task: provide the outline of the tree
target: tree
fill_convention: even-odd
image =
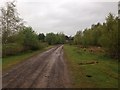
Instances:
[[[78,45],[82,44],[82,31],[77,31],[76,35],[74,37],[74,43]]]
[[[57,39],[56,44],[64,44],[65,42],[65,35],[63,33],[60,33],[56,34],[56,41]]]
[[[119,50],[118,52],[119,47],[118,44],[119,44],[118,29],[118,20],[117,16],[116,18],[111,14],[110,13],[106,19],[106,23],[105,30],[104,30],[102,35],[101,38],[101,45],[106,48],[107,52],[113,57],[118,57],[120,52]]]
[[[18,37],[18,42],[16,42],[21,44],[26,48],[24,49],[30,50],[28,49],[32,50],[36,50],[39,49],[39,40],[37,34],[33,31],[32,27],[24,27],[24,29],[23,30],[19,32]]]
[[[38,36],[39,40],[43,42],[45,41],[45,37],[44,33],[40,33]]]
[[[2,32],[2,38],[3,44],[6,44],[8,42],[8,38],[13,35],[17,33],[18,31],[22,29],[23,25],[22,19],[20,18],[19,17],[16,9],[16,5],[14,3],[16,2],[7,2],[5,7],[2,7],[1,10],[1,14],[0,19],[1,27],[0,25]]]
[[[56,44],[61,44],[65,43],[65,35],[62,33],[53,34],[55,33],[47,33],[45,39],[46,42],[49,42],[47,43],[51,45]]]
[[[45,41],[48,42],[49,45],[52,45],[56,43],[56,37],[54,33],[47,33],[46,36]]]
[[[95,24],[92,25],[91,28],[87,29],[84,30],[82,35],[81,32],[77,32],[75,36],[74,37],[74,43],[77,44],[81,44],[81,40],[82,42],[82,43],[85,47],[90,45],[95,46],[100,46],[104,47],[107,53],[111,56],[117,58],[119,58],[120,54],[120,46],[119,41],[120,43],[120,38],[118,34],[119,34],[118,26],[120,23],[120,19],[119,21],[118,17],[116,17],[110,13],[107,17],[106,20],[107,21],[102,24],[99,23]]]

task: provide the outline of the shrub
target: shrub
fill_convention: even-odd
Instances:
[[[11,43],[7,44],[4,44],[2,47],[2,54],[3,58],[4,56],[13,55],[17,54],[23,51],[24,49],[22,45],[15,43]]]

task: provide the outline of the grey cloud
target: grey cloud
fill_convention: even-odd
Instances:
[[[26,21],[28,25],[32,26],[34,30],[38,33],[42,32],[44,33],[51,32],[55,32],[55,33],[59,32],[63,32],[68,35],[74,35],[78,30],[82,30],[89,27],[93,24],[98,22],[102,22],[101,23],[105,21],[105,18],[108,14],[110,12],[116,15],[117,15],[117,2],[82,2],[82,0],[24,0],[17,0],[17,6],[18,12],[19,12],[21,17]]]

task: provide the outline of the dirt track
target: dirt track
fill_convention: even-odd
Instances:
[[[4,74],[2,78],[3,80],[3,88],[65,88],[69,87],[70,83],[68,76],[68,74],[66,64],[63,57],[63,46],[61,45],[62,46],[57,46],[44,52],[43,53],[33,57],[29,59],[15,67],[10,71]]]

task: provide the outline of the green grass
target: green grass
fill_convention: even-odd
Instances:
[[[97,54],[89,52],[90,51],[84,51],[83,49],[73,46],[68,45],[64,45],[65,58],[67,59],[68,67],[69,70],[71,75],[70,74],[73,84],[72,82],[73,87],[80,88],[117,88],[118,86],[118,64],[117,60],[114,60],[106,56],[102,53],[97,53]],[[98,63],[97,64],[93,64],[79,65],[79,63],[91,62],[93,61],[98,61]],[[86,77],[86,75],[89,75],[93,77]]]
[[[31,51],[23,53],[17,55],[11,56],[9,56],[2,58],[2,68],[3,72],[7,72],[6,71],[11,69],[13,67],[21,62],[22,62],[33,56],[38,54],[52,47],[53,46],[48,46],[50,47],[47,47],[41,50],[35,51]]]

